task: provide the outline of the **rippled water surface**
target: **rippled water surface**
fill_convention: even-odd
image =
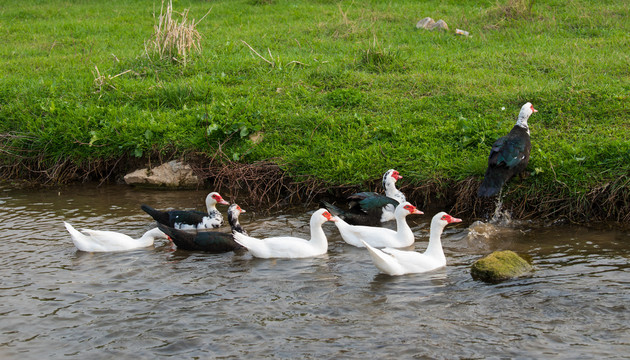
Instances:
[[[425,274],[391,277],[378,273],[365,250],[345,245],[331,222],[323,225],[329,239],[329,254],[317,258],[297,260],[255,260],[246,252],[215,255],[177,250],[161,239],[154,247],[119,253],[86,253],[77,251],[63,225],[64,219],[77,227],[119,231],[138,238],[153,225],[152,219],[138,208],[142,202],[161,208],[203,208],[205,191],[150,191],[118,186],[83,186],[49,190],[24,190],[0,189],[0,278],[0,358],[53,358],[108,359],[115,356],[141,358],[363,358],[628,358],[630,353],[630,232],[611,226],[598,229],[576,226],[523,223],[507,228],[470,227],[475,218],[447,228],[442,238],[448,263],[447,268]],[[510,249],[530,258],[536,270],[531,276],[494,286],[472,280],[469,270],[471,263],[490,251]],[[243,206],[248,212],[241,216],[241,223],[254,236],[293,234],[308,237],[308,221],[313,208],[294,208],[270,214]],[[428,240],[430,209],[427,214],[409,218],[417,240],[415,248],[423,252]]]

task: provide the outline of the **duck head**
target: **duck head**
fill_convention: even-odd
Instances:
[[[437,227],[443,228],[447,225],[453,223],[457,223],[462,221],[461,219],[453,217],[445,212],[440,212],[433,217],[431,226],[434,227],[434,225]]]
[[[529,101],[527,103],[523,105],[518,116],[517,122],[516,125],[520,126],[527,129],[529,127],[528,126],[527,122],[529,118],[533,113],[538,112]]]
[[[396,207],[395,214],[400,214],[404,216],[406,216],[410,214],[420,214],[418,215],[424,214],[422,211],[418,210],[415,206],[408,202],[403,202]]]
[[[385,189],[387,188],[387,184],[391,182],[394,183],[398,180],[402,178],[402,175],[399,174],[399,172],[393,169],[389,169],[383,176],[382,182],[383,184],[383,188]]]
[[[332,215],[327,209],[318,209],[311,217],[311,222],[313,223],[314,221],[319,224],[322,224],[328,221],[335,222],[337,221],[337,218]]]
[[[215,204],[219,203],[217,204],[229,205],[229,203],[223,199],[221,195],[217,192],[212,192],[206,196],[206,203],[207,207],[212,208]]]
[[[227,211],[228,213],[228,218],[232,217],[230,218],[238,219],[239,215],[242,213],[246,212],[245,210],[241,208],[238,204],[234,203],[230,205]]]

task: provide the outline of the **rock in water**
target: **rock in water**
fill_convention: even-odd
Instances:
[[[487,256],[476,261],[471,268],[471,274],[473,279],[491,283],[496,283],[523,275],[532,270],[532,266],[525,260],[514,252],[509,250],[505,251],[496,251]]]

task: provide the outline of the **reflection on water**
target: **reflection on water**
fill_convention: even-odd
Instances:
[[[0,228],[4,236],[0,246],[1,291],[0,358],[92,358],[172,356],[178,358],[499,358],[626,358],[630,344],[630,278],[629,273],[630,231],[525,223],[509,227],[472,222],[447,227],[442,238],[449,266],[430,273],[396,277],[379,274],[366,251],[344,244],[332,224],[323,225],[330,241],[329,254],[311,259],[291,260],[264,260],[252,258],[247,252],[210,254],[174,250],[168,241],[159,241],[152,247],[119,253],[87,253],[76,251],[62,223],[65,219],[77,227],[119,231],[137,238],[153,226],[152,219],[138,208],[142,202],[158,208],[204,208],[205,191],[147,191],[118,186],[100,187],[80,186],[53,190],[20,191],[0,188]],[[469,264],[491,251],[510,249],[531,258],[536,271],[530,276],[494,286],[471,280]],[[309,237],[308,220],[314,208],[293,208],[272,214],[247,207],[240,221],[253,237],[288,234]],[[427,247],[430,212],[409,219],[417,239],[415,247],[420,252]]]

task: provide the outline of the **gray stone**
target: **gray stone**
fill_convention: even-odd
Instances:
[[[447,23],[443,20],[434,21],[431,17],[426,17],[416,23],[416,28],[420,29],[433,30],[437,29],[439,30],[443,30],[445,31],[449,29]]]
[[[430,29],[435,25],[435,21],[430,17],[426,17],[422,19],[416,24],[416,28],[421,29],[421,28],[429,30]]]
[[[130,185],[140,185],[160,187],[193,187],[201,185],[202,181],[194,174],[192,168],[188,165],[178,161],[174,160],[151,169],[145,168],[134,171],[124,176],[125,182]]]
[[[443,30],[445,31],[449,29],[447,23],[443,20],[438,20],[434,25],[432,29],[431,30],[437,29],[439,30]]]

